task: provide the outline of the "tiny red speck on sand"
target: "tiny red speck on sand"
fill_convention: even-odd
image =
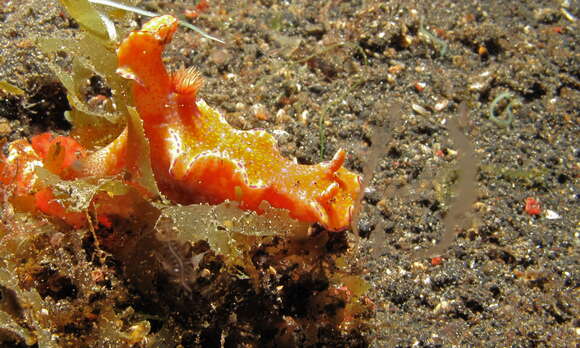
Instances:
[[[529,197],[525,199],[525,208],[524,210],[527,214],[532,215],[540,215],[541,213],[541,209],[539,201],[538,202],[535,198]]]
[[[437,257],[433,257],[431,260],[432,267],[433,266],[437,266],[441,264],[443,259],[441,258],[443,257],[438,256]]]

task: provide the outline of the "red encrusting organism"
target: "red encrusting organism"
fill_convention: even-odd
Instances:
[[[524,210],[527,214],[532,215],[540,215],[541,213],[541,207],[539,201],[532,197],[529,197],[525,199],[525,206]]]

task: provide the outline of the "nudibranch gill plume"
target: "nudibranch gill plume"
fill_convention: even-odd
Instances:
[[[230,126],[221,114],[207,105],[203,100],[197,98],[197,93],[202,84],[202,76],[194,69],[182,69],[174,73],[168,73],[162,59],[164,48],[171,40],[179,22],[174,17],[165,15],[151,19],[140,30],[132,32],[121,44],[118,50],[119,74],[133,81],[132,86],[133,100],[142,120],[146,136],[150,143],[153,172],[160,189],[168,198],[180,204],[205,203],[217,204],[227,200],[238,201],[242,209],[261,211],[260,205],[265,200],[273,207],[287,209],[293,218],[312,223],[316,222],[329,230],[338,231],[348,228],[360,188],[360,176],[343,168],[346,152],[340,149],[330,161],[314,165],[302,165],[285,158],[277,151],[275,139],[264,130],[241,131]]]

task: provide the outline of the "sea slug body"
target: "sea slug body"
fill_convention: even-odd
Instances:
[[[349,228],[352,210],[360,189],[360,177],[342,167],[347,154],[340,149],[331,160],[315,165],[301,165],[283,157],[277,149],[274,137],[262,130],[242,131],[232,128],[221,115],[196,96],[203,79],[194,69],[182,70],[172,74],[168,73],[162,61],[163,48],[170,42],[177,27],[177,20],[171,16],[160,16],[152,19],[143,25],[142,29],[131,33],[118,48],[119,74],[133,80],[133,100],[142,119],[146,137],[150,141],[153,172],[161,192],[176,203],[187,204],[203,202],[215,204],[228,200],[238,201],[242,209],[261,211],[260,206],[264,200],[275,207],[289,210],[291,217],[311,223],[317,222],[327,229],[337,231]]]

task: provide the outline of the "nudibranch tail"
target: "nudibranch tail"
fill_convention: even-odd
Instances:
[[[239,201],[242,208],[261,212],[261,202],[266,201],[273,207],[287,209],[293,218],[312,223],[318,222],[327,229],[337,231],[349,228],[352,208],[360,191],[360,177],[342,167],[346,157],[346,151],[339,150],[331,161],[313,165],[301,165],[283,157],[276,148],[276,142],[270,134],[262,130],[240,131],[230,126],[222,115],[197,98],[197,93],[202,84],[202,78],[196,69],[180,70],[173,74],[166,73],[161,57],[164,47],[173,35],[178,22],[173,17],[163,16],[150,20],[141,30],[131,33],[119,47],[119,71],[133,80],[133,99],[143,122],[145,133],[150,143],[153,170],[160,189],[169,198],[181,204],[201,202],[218,203],[228,200]]]
[[[119,173],[126,168],[128,160],[128,155],[127,151],[128,143],[128,129],[126,126],[119,136],[113,141],[106,146],[92,153],[80,161],[77,169],[79,173],[79,176],[93,176],[100,177],[113,175]]]
[[[113,175],[122,171],[126,165],[126,161],[128,132],[126,127],[121,134],[112,142],[106,146],[94,152],[90,153],[72,137],[64,136],[56,136],[48,132],[36,135],[31,138],[30,146],[43,162],[43,166],[53,173],[58,175],[63,179],[67,180],[90,176],[101,177]]]
[[[13,142],[8,146],[8,156],[0,155],[0,182],[2,186],[3,199],[10,199],[21,211],[40,211],[47,215],[57,218],[76,228],[83,227],[87,223],[86,212],[69,211],[67,207],[57,200],[52,187],[45,182],[38,174],[37,167],[42,167],[65,180],[70,180],[89,176],[98,177],[115,174],[123,170],[125,162],[122,158],[126,144],[126,130],[114,141],[109,145],[95,152],[90,153],[72,137],[64,136],[56,136],[50,133],[43,133],[32,137],[30,142],[24,139]]]

